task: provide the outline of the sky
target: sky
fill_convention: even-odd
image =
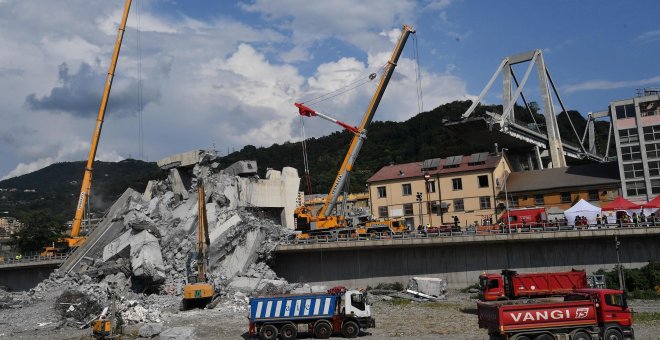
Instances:
[[[313,108],[350,124],[358,126],[379,80],[367,81],[369,74],[380,71],[390,57],[404,23],[413,26],[417,32],[409,39],[374,119],[401,121],[450,101],[476,99],[504,57],[539,48],[566,107],[584,113],[606,109],[610,101],[634,97],[636,89],[660,87],[660,70],[656,59],[660,52],[660,26],[657,1],[584,1],[390,0],[334,1],[274,0],[231,1],[133,0],[110,96],[96,160],[115,161],[130,158],[154,161],[169,155],[195,149],[216,149],[223,155],[247,145],[262,146],[300,140],[303,126],[293,104],[331,93],[341,94],[314,104]],[[0,0],[0,179],[5,179],[34,171],[56,162],[86,160],[125,1],[45,0]],[[304,122],[305,136],[322,136],[341,129],[325,120],[311,118]],[[485,98],[486,103],[501,104],[502,85],[498,81]],[[534,99],[534,75],[524,90],[530,102]],[[520,80],[527,65],[520,65],[514,69]]]

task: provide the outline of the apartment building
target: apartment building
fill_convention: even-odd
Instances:
[[[613,124],[619,171],[623,196],[631,201],[643,203],[652,199],[660,193],[660,90],[645,90],[643,95],[630,99],[613,101],[608,105]]]
[[[394,164],[383,167],[368,180],[368,189],[372,215],[381,218],[404,218],[409,226],[429,224],[435,226],[454,223],[453,216],[457,216],[461,228],[473,224],[482,224],[497,217],[496,198],[503,189],[504,180],[511,171],[509,163],[501,154],[490,154],[485,152],[465,156],[461,155],[402,164]]]

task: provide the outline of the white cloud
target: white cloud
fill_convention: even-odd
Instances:
[[[593,80],[571,85],[564,86],[563,91],[567,93],[571,93],[583,91],[604,90],[609,90],[629,87],[630,88],[649,85],[655,85],[660,84],[660,76],[655,76],[655,77],[637,80],[620,81],[598,80]]]
[[[635,41],[639,43],[647,43],[655,41],[659,39],[660,39],[660,30],[655,30],[651,31],[648,31],[643,33],[639,35],[635,38]]]

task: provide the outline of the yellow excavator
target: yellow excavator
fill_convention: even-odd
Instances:
[[[302,103],[295,103],[300,115],[308,117],[317,116],[341,126],[354,134],[353,138],[347,153],[323,205],[317,214],[313,213],[310,207],[303,205],[294,210],[294,217],[296,224],[296,230],[301,231],[299,238],[305,238],[316,235],[350,233],[367,234],[386,231],[396,232],[405,230],[404,222],[398,220],[360,223],[356,225],[349,222],[343,214],[332,213],[336,207],[339,196],[345,193],[349,183],[348,179],[361,148],[366,139],[367,129],[372,120],[410,34],[416,32],[411,26],[404,25],[399,39],[380,80],[379,84],[359,127],[354,127],[310,108]]]
[[[45,247],[41,254],[43,256],[51,256],[58,253],[66,252],[73,248],[81,246],[85,242],[85,237],[79,236],[86,206],[88,202],[91,186],[93,167],[102,128],[114,75],[129,12],[131,6],[132,0],[126,0],[123,13],[122,19],[120,24],[112,58],[106,80],[104,90],[91,143],[90,151],[88,157],[82,182],[81,189],[77,205],[70,235],[63,238],[51,246]]]
[[[192,255],[196,255],[197,273],[193,274],[190,257],[187,263],[187,283],[183,289],[183,297],[180,308],[182,310],[187,310],[191,308],[204,308],[212,301],[215,291],[212,283],[207,282],[206,272],[207,258],[207,248],[210,242],[209,237],[205,195],[203,181],[200,179],[198,186],[198,233],[197,252]]]

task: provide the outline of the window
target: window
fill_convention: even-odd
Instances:
[[[511,196],[509,197],[509,201],[508,203],[510,208],[518,208],[519,206],[519,197],[517,196]]]
[[[656,100],[656,101],[639,102],[640,114],[642,117],[647,116],[660,115],[660,101]]]
[[[388,218],[388,207],[386,206],[379,206],[378,210],[380,219],[381,218]]]
[[[622,294],[605,294],[605,303],[610,306],[626,307],[627,303],[624,295]]]
[[[379,186],[381,187],[377,187],[378,194],[378,198],[383,198],[387,197],[386,187],[384,186]]]
[[[660,179],[652,179],[651,182],[651,188],[652,194],[656,194],[660,193]]]
[[[439,214],[439,204],[435,201],[430,201],[432,202],[427,202],[427,212],[429,212],[429,211],[433,214]]]
[[[599,199],[599,197],[598,190],[590,190],[588,193],[588,200],[591,201],[598,201]]]
[[[454,207],[454,211],[464,211],[464,200],[462,199],[454,199],[453,202]]]
[[[622,160],[626,161],[635,160],[641,160],[641,155],[640,148],[637,144],[636,146],[627,146],[621,147]]]
[[[648,126],[643,128],[644,136],[644,140],[649,141],[660,140],[660,125],[657,125],[653,126]]]
[[[634,104],[625,104],[627,105],[617,106],[615,108],[617,119],[619,119],[630,118],[635,116],[635,108]]]
[[[480,207],[480,209],[484,210],[485,209],[490,209],[491,207],[491,201],[489,196],[481,196],[483,197],[479,197]]]
[[[542,195],[535,195],[534,200],[534,204],[539,205],[543,205],[545,204],[544,200],[544,196]]]
[[[407,183],[408,184],[402,184],[402,194],[403,196],[407,196],[412,194],[411,184]]]
[[[364,311],[366,307],[365,300],[362,294],[355,294],[351,296],[351,306],[355,308]]]
[[[646,150],[647,158],[651,158],[653,159],[660,158],[660,143],[649,143],[651,144],[646,144]]]
[[[406,227],[410,230],[415,226],[414,222],[414,218],[412,217],[408,217],[406,218],[405,219],[405,223]]]
[[[493,279],[488,281],[488,288],[492,289],[497,288],[499,288],[499,281],[497,279]]]
[[[562,192],[560,193],[561,197],[561,203],[570,203],[571,201],[571,196],[570,192]]]
[[[481,175],[483,176],[478,176],[478,182],[479,188],[484,188],[489,187],[488,176],[486,175]]]
[[[632,182],[625,182],[626,184],[626,190],[627,196],[638,196],[645,195],[646,193],[646,189],[644,181],[636,181]]]
[[[619,130],[620,143],[629,143],[638,142],[639,140],[638,132],[637,128],[632,128],[630,129],[625,129]]]
[[[649,175],[652,176],[660,176],[660,161],[650,161],[652,162],[648,162],[649,171]],[[625,170],[625,166],[624,164],[624,168]]]
[[[452,186],[454,191],[461,190],[462,190],[462,179],[460,178],[456,178],[452,179]]]
[[[409,216],[414,214],[413,209],[413,204],[411,203],[409,204],[403,204],[404,216]]]
[[[624,173],[624,178],[629,179],[635,178],[642,177],[644,176],[643,165],[642,163],[633,163],[631,164],[625,164],[623,165]]]
[[[427,193],[434,193],[436,190],[435,181],[428,181],[426,185],[427,187]]]

